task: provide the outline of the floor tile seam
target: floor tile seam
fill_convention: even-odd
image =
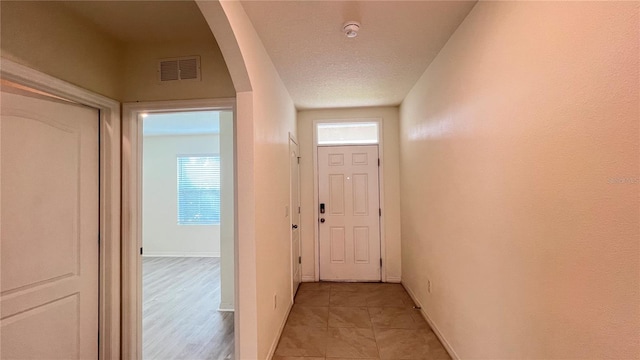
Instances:
[[[330,306],[317,306],[313,305],[299,304],[295,304],[295,302],[293,308],[297,307],[312,308],[327,308]]]
[[[378,340],[376,336],[375,328],[373,325],[373,321],[371,321],[372,325],[372,330],[374,339],[376,346],[376,347],[378,354],[378,358],[381,359],[382,359],[382,354],[380,350],[380,344],[379,346]]]
[[[418,330],[419,329],[424,329],[420,327],[421,323],[415,318],[414,313],[410,311],[409,316],[411,320],[414,327],[413,328],[399,327],[392,327],[378,326],[380,325],[376,326],[382,328],[397,329],[410,329],[408,330],[414,329]],[[374,307],[369,307],[369,312],[370,320],[373,326],[374,326],[373,316],[370,309],[373,308],[377,308],[384,309],[385,307],[380,307],[376,306]],[[404,309],[404,307],[386,307],[387,308],[400,308]],[[430,329],[430,328],[427,323],[428,328]]]
[[[327,327],[332,328],[343,328],[360,329],[373,329],[373,326],[368,327],[352,326],[332,326],[330,325]]]
[[[377,325],[373,325],[372,327],[377,329],[384,330],[424,330],[426,329],[423,329],[415,327],[411,328],[403,327],[382,326]]]
[[[329,328],[325,325],[323,326],[305,325],[290,325],[288,326],[295,327],[303,327],[315,329],[324,329]]]

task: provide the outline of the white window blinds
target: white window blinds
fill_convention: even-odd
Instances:
[[[177,161],[178,203],[178,225],[211,225],[220,223],[220,156],[178,156]]]

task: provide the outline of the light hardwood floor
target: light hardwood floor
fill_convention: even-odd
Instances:
[[[217,311],[220,300],[220,275],[219,258],[143,257],[143,360],[185,359],[193,360],[200,359],[233,359],[234,343],[234,319],[233,312],[221,312]]]

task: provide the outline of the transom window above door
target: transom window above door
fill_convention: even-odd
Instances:
[[[374,121],[367,122],[324,122],[316,124],[317,145],[354,145],[375,144],[379,144],[379,123]]]

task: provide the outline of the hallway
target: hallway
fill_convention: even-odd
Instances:
[[[630,1],[303,1],[204,1],[0,1],[0,80],[36,97],[98,113],[87,137],[81,129],[90,122],[52,119],[40,104],[16,110],[2,98],[0,176],[0,285],[2,315],[0,358],[29,358],[162,360],[168,358],[234,358],[239,360],[398,359],[640,359],[640,0]],[[234,223],[219,234],[221,249],[171,251],[144,245],[143,237],[163,235],[185,246],[187,237],[143,225],[143,209],[161,209],[145,202],[165,196],[173,205],[158,224],[180,226],[179,167],[191,174],[188,158],[216,158],[222,173],[234,175],[202,186],[193,203],[183,197],[183,210],[218,199],[218,187],[232,186],[233,191],[220,191],[220,224]],[[234,110],[227,124],[232,137],[218,137],[219,148],[195,151],[195,126],[179,131],[187,147],[167,156],[169,182],[144,195],[143,183],[158,177],[143,170],[154,162],[139,153],[145,141],[144,119],[178,107],[188,110]],[[366,266],[374,276],[326,276],[327,262],[347,269],[353,261]],[[375,146],[378,152],[333,153],[329,158],[317,157],[324,147]],[[371,223],[344,226],[328,217],[366,217]],[[224,262],[202,264],[188,256],[219,256]],[[384,281],[380,283],[313,283],[319,280]],[[291,284],[303,282],[294,300]],[[42,121],[24,116],[44,111]],[[185,231],[203,230],[185,221]],[[204,272],[223,279],[221,286]],[[353,172],[356,165],[375,169]],[[345,143],[348,128],[355,136]],[[166,128],[152,136],[166,137]]]
[[[294,305],[289,315],[275,354],[274,360],[362,359],[450,359],[445,349],[419,312],[413,308],[414,304],[402,285],[387,283],[303,283],[298,291]]]

